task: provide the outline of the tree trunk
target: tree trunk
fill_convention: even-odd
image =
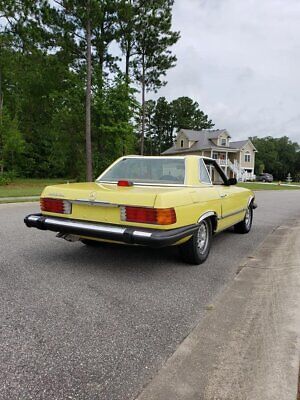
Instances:
[[[141,155],[145,154],[144,153],[144,143],[145,125],[145,59],[143,54],[142,65],[142,118],[141,137]]]
[[[126,50],[125,61],[125,75],[126,83],[129,84],[129,64],[130,60],[131,50],[130,46],[128,45]]]
[[[92,73],[91,50],[91,22],[89,16],[88,18],[86,28],[86,38],[87,48],[86,53],[87,69],[86,92],[86,152],[86,177],[87,181],[93,181],[92,154],[91,131],[91,87]],[[88,6],[89,8],[89,1]]]

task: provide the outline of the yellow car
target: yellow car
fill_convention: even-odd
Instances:
[[[236,178],[228,179],[219,165],[213,159],[190,155],[189,156],[159,157],[125,156],[117,160],[92,183],[77,183],[49,186],[44,189],[40,199],[41,213],[25,216],[25,224],[30,227],[58,232],[58,236],[70,241],[80,240],[85,244],[95,244],[95,241],[101,241],[158,247],[178,245],[182,258],[188,263],[199,264],[205,261],[210,251],[212,235],[233,226],[236,232],[245,233],[250,232],[253,216],[253,210],[256,206],[253,192],[247,189],[235,186]]]

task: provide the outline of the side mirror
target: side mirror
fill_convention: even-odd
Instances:
[[[228,186],[232,185],[236,185],[237,183],[237,179],[235,178],[230,178],[229,180],[228,178],[227,184]]]

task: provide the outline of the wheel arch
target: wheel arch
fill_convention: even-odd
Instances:
[[[254,203],[255,197],[252,195],[251,195],[248,200],[247,205],[248,208],[251,204],[252,203]]]
[[[216,212],[214,211],[208,211],[206,212],[200,216],[197,222],[198,224],[205,219],[209,218],[211,222],[212,226],[212,230],[214,233],[217,229],[218,221],[218,217]]]

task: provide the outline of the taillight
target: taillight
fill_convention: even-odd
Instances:
[[[119,180],[117,184],[119,186],[124,187],[128,187],[133,186],[133,182],[126,180]]]
[[[161,209],[140,207],[122,206],[121,209],[121,218],[123,221],[143,223],[152,224],[164,225],[168,225],[176,223],[176,214],[174,208],[167,208]]]
[[[70,202],[66,200],[57,199],[49,198],[41,198],[40,201],[40,205],[41,211],[45,211],[49,212],[65,214],[71,214],[71,211],[72,207]]]

